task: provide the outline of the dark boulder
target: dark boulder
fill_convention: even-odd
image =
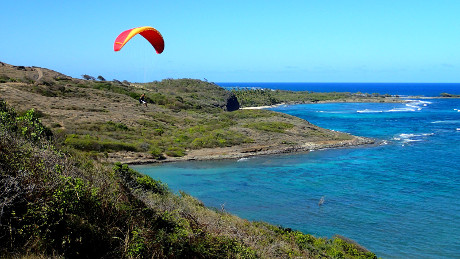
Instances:
[[[236,96],[233,94],[232,94],[228,96],[226,106],[226,110],[229,111],[234,111],[239,109],[240,107],[240,105],[238,101]]]

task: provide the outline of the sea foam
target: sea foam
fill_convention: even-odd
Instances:
[[[375,110],[365,109],[363,110],[359,110],[356,112],[361,113],[381,113],[384,111],[380,110]]]
[[[393,140],[402,141],[403,143],[416,142],[424,141],[425,140],[427,136],[431,136],[435,134],[433,133],[425,133],[419,134],[407,133],[403,133],[394,137]]]
[[[427,106],[433,102],[426,101],[414,100],[406,100],[409,102],[405,104],[405,107],[395,108],[394,108],[387,110],[377,110],[367,109],[355,111],[358,113],[374,113],[393,112],[413,112],[420,111]]]
[[[455,124],[460,123],[460,120],[437,120],[439,121],[434,121],[430,123],[437,124]]]

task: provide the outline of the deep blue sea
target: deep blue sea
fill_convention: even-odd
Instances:
[[[202,200],[207,206],[222,209],[247,219],[268,222],[319,236],[329,237],[338,234],[351,238],[383,258],[460,258],[460,99],[414,99],[403,104],[381,103],[336,103],[283,106],[271,109],[296,116],[322,127],[378,139],[382,144],[370,146],[315,151],[307,153],[265,156],[236,160],[181,162],[159,165],[141,165],[134,168],[166,183],[174,191],[182,190]],[[394,84],[379,84],[380,90],[375,90],[375,85],[360,84],[336,89],[328,83],[324,91],[373,92],[407,95],[438,96],[441,91],[460,95],[460,84],[421,84],[420,89],[416,83],[402,88]],[[309,88],[311,84],[297,85],[295,90],[320,91]],[[276,88],[274,84],[256,86]],[[317,205],[323,196],[324,202],[322,206]]]
[[[440,96],[441,93],[460,94],[460,83],[250,83],[238,82],[234,83],[228,82],[223,83],[216,83],[223,88],[264,88],[284,90],[301,91],[326,92],[349,92],[354,93],[358,92],[367,93],[375,93],[406,96],[410,95],[419,96],[428,96],[435,97]]]

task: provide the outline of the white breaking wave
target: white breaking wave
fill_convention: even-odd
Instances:
[[[387,111],[390,112],[405,112],[409,111],[412,112],[417,110],[419,109],[411,108],[394,108],[390,110]]]
[[[321,113],[336,114],[344,114],[349,112],[343,111],[325,111],[319,110],[321,111],[317,111],[315,112]]]
[[[430,133],[414,134],[408,133],[410,134],[403,133],[394,137],[393,140],[402,141],[403,143],[416,142],[424,141],[426,138],[426,137],[434,135],[434,133]]]
[[[407,103],[406,106],[411,108],[412,109],[417,110],[421,110],[422,108],[423,107],[427,107],[429,103],[430,105],[432,102],[427,101],[415,100],[411,100],[411,102]]]
[[[392,112],[414,112],[419,111],[431,104],[432,102],[427,101],[415,100],[406,100],[409,102],[405,104],[406,107],[397,108],[393,108],[388,110],[375,110],[367,109],[355,111],[358,113],[373,113]]]
[[[439,121],[434,121],[430,123],[439,124],[455,124],[460,123],[460,120],[443,120]]]
[[[429,105],[427,104],[431,104],[433,103],[429,101],[415,100],[406,100],[410,103],[408,104],[419,104],[425,106]]]
[[[356,112],[361,113],[381,113],[384,111],[380,110],[374,110],[367,109],[363,110],[359,110]]]
[[[422,110],[422,108],[426,107],[430,104],[432,104],[432,102],[419,100],[410,100],[410,102],[405,105],[414,111],[418,111]]]

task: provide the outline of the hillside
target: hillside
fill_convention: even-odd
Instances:
[[[337,147],[371,143],[371,140],[320,128],[304,120],[291,116],[266,110],[238,110],[239,104],[235,94],[212,83],[191,79],[170,79],[144,84],[133,84],[128,82],[75,79],[44,68],[16,66],[0,63],[0,95],[7,102],[22,111],[33,108],[41,118],[42,122],[57,134],[62,144],[82,151],[89,152],[103,161],[135,163],[197,159],[234,158],[255,155],[309,150],[328,147]],[[146,96],[147,107],[139,104],[138,99],[143,92]]]
[[[152,135],[150,129],[137,121],[146,119],[182,132],[189,132],[194,127],[203,126],[192,119],[211,120],[213,124],[219,123],[215,116],[227,116],[245,126],[256,120],[258,116],[282,119],[276,128],[269,120],[246,128],[268,127],[262,131],[281,133],[288,129],[300,127],[300,122],[274,113],[223,112],[223,107],[216,98],[213,104],[202,103],[200,110],[205,110],[212,115],[206,115],[189,108],[184,111],[173,110],[164,105],[151,103],[145,110],[124,93],[115,93],[112,82],[109,89],[101,90],[96,82],[89,82],[68,78],[63,85],[61,79],[45,77],[56,72],[42,69],[43,78],[48,84],[28,82],[10,82],[11,77],[0,85],[2,97],[9,101],[0,100],[0,258],[221,258],[377,258],[374,254],[350,240],[337,235],[331,239],[319,238],[290,229],[259,222],[250,222],[219,210],[206,208],[202,203],[184,192],[177,196],[169,190],[166,184],[139,173],[120,163],[101,163],[104,153],[112,150],[133,148],[133,152],[140,152],[141,145],[129,138],[136,134],[146,142],[146,136],[163,136],[167,133]],[[152,98],[155,92],[154,87],[137,91],[134,86],[117,86],[132,93],[145,92]],[[126,142],[118,141],[119,135],[125,134]],[[127,117],[117,117],[113,109]],[[159,113],[167,119],[160,120],[155,112]],[[153,156],[154,147],[146,147]],[[45,126],[41,121],[45,121],[52,129]],[[211,84],[204,84],[219,91]],[[131,115],[128,111],[141,113]],[[35,109],[25,110],[32,105]]]

